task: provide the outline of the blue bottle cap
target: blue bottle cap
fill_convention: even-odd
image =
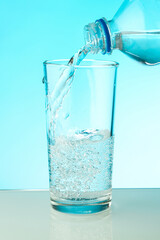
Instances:
[[[99,19],[95,21],[100,23],[103,30],[105,34],[106,38],[106,48],[104,52],[102,53],[104,54],[112,52],[111,51],[111,44],[110,33],[108,27],[106,23],[103,19]]]

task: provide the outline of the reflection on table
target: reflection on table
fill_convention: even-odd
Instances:
[[[57,211],[51,208],[50,234],[50,240],[112,240],[112,216],[111,211],[110,209],[105,211],[94,214],[88,215],[78,215],[62,213]]]

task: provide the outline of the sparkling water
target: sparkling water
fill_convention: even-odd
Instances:
[[[113,148],[114,146],[114,138],[110,136],[110,132],[107,130],[100,131],[96,129],[97,130],[84,130],[75,134],[68,136],[57,136],[54,145],[49,145],[49,157],[50,179],[50,190],[53,195],[53,198],[57,198],[70,199],[77,199],[81,200],[86,199],[93,199],[99,197],[105,196],[105,194],[109,193],[111,189],[112,177]]]
[[[61,107],[65,96],[66,96],[70,89],[74,78],[75,68],[75,66],[80,64],[81,62],[86,56],[89,53],[90,49],[90,45],[86,45],[82,48],[69,60],[68,65],[62,72],[54,88],[53,92],[49,95],[47,96],[48,98],[48,102],[46,110],[48,111],[51,117],[50,116],[50,121],[48,131],[48,142],[54,144],[55,138],[55,132],[56,120],[58,116],[58,112]]]

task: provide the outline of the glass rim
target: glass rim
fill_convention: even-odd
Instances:
[[[119,65],[119,63],[115,61],[100,60],[88,59],[84,59],[83,61],[82,59],[82,64],[85,62],[91,63],[95,62],[94,63],[93,65],[88,64],[88,65],[74,65],[74,67],[79,69],[86,68],[99,68],[114,67],[118,67]],[[43,62],[43,65],[49,65],[65,67],[69,67],[71,65],[67,65],[67,62],[68,63],[70,59],[58,59],[54,60],[47,60]],[[62,62],[66,62],[66,64],[62,63]],[[97,63],[99,64],[96,64]]]

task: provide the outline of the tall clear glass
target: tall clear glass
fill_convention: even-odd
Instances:
[[[46,95],[47,134],[48,144],[49,176],[51,205],[56,209],[63,212],[74,213],[94,213],[106,209],[111,205],[112,193],[112,170],[114,142],[114,114],[115,102],[116,76],[118,63],[114,62],[89,60],[85,60],[78,66],[74,66],[75,73],[71,78],[65,82],[60,81],[65,72],[69,71],[68,60],[57,60],[53,61],[48,61],[44,62],[44,79]],[[52,109],[58,106],[54,112]]]

